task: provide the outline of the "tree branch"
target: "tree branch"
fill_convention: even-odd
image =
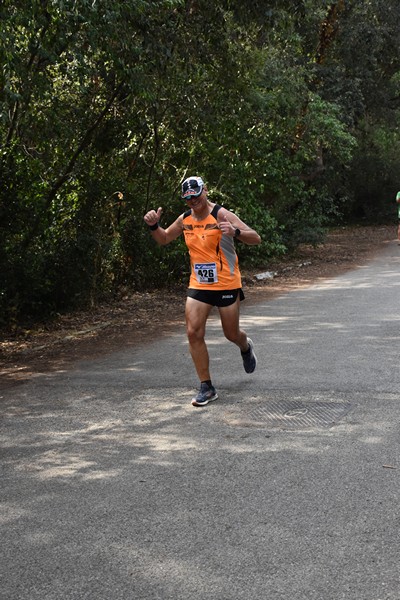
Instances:
[[[39,50],[40,44],[48,30],[50,26],[51,17],[46,10],[47,23],[42,28],[39,34],[38,39],[32,51],[27,64],[27,77],[32,70],[34,62]],[[18,98],[14,103],[10,124],[7,135],[5,143],[5,147],[9,147],[11,143],[12,139],[17,128],[18,118],[20,111],[20,101]],[[30,91],[27,96],[27,105],[29,104],[29,100],[31,95]]]
[[[51,204],[57,193],[70,176],[79,157],[90,144],[93,134],[106,115],[123,86],[122,82],[113,92],[106,104],[104,108],[100,113],[92,125],[88,128],[79,145],[70,159],[63,173],[56,180],[46,196],[44,207],[40,214],[38,214],[24,243],[24,248],[28,247],[36,234],[43,216],[49,209]]]

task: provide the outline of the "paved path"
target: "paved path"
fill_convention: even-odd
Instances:
[[[252,376],[244,374],[237,349],[223,340],[218,320],[212,320],[207,330],[219,400],[201,410],[189,405],[196,383],[183,328],[139,351],[128,349],[98,360],[82,362],[72,371],[38,375],[26,383],[1,392],[1,518],[0,595],[2,600],[400,600],[400,367],[400,250],[393,240],[378,257],[365,266],[334,279],[254,306],[243,305],[243,324],[255,342],[260,366]]]

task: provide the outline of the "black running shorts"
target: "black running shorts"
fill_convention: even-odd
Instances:
[[[208,290],[189,288],[187,291],[187,296],[199,301],[213,306],[222,307],[230,306],[235,303],[239,293],[240,301],[244,300],[245,298],[242,288],[231,290]]]

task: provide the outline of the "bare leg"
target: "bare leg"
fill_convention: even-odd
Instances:
[[[212,308],[212,306],[189,297],[187,297],[186,302],[186,311],[185,309],[187,332],[190,352],[200,381],[204,381],[211,380],[209,365],[209,356],[207,347],[205,341],[205,336],[206,322]]]
[[[240,298],[238,297],[235,303],[226,307],[219,307],[219,310],[223,331],[226,338],[238,346],[242,352],[246,352],[249,347],[246,333],[240,329],[239,321],[240,305]]]

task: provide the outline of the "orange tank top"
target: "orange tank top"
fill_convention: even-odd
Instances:
[[[191,273],[188,288],[218,290],[229,290],[241,288],[241,276],[238,264],[238,258],[235,250],[233,238],[222,234],[218,226],[217,214],[221,206],[215,205],[210,213],[205,219],[198,221],[193,218],[190,210],[183,214],[183,230],[185,241],[189,251],[191,267]]]

